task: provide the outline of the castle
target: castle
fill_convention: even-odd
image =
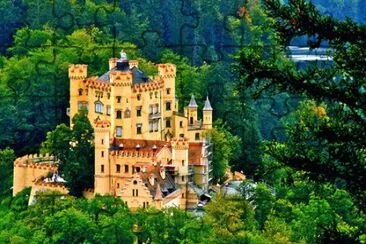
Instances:
[[[88,117],[94,128],[95,142],[95,178],[93,194],[108,194],[121,197],[131,209],[152,206],[159,208],[174,206],[182,208],[192,208],[198,203],[198,195],[207,191],[210,181],[210,169],[211,145],[205,140],[204,132],[212,128],[212,114],[213,110],[207,97],[202,112],[202,120],[198,120],[198,107],[193,94],[183,113],[178,111],[178,101],[175,95],[175,87],[176,67],[172,64],[157,64],[158,75],[154,77],[147,77],[138,67],[138,61],[128,60],[126,53],[121,52],[121,58],[110,58],[109,63],[109,71],[100,76],[87,77],[87,65],[78,64],[69,66],[70,90],[70,106],[69,110],[70,122],[74,115],[84,108],[88,109]],[[18,183],[20,173],[16,172],[14,176],[14,186]],[[14,194],[29,183],[14,187]],[[40,178],[41,173],[26,177]],[[19,169],[14,164],[14,173]]]

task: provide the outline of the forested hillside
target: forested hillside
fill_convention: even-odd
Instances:
[[[81,0],[0,0],[0,110],[2,115],[0,121],[0,243],[131,243],[136,237],[145,242],[162,243],[366,243],[365,191],[366,145],[365,125],[366,59],[366,2],[362,0],[314,0],[312,4],[304,0],[254,0],[242,1],[194,0],[190,1],[162,0],[137,1]],[[244,181],[239,188],[242,197],[225,197],[219,193],[205,208],[204,216],[198,219],[180,210],[130,212],[120,200],[109,197],[98,197],[90,201],[79,198],[60,199],[56,192],[46,196],[34,206],[27,207],[27,189],[16,197],[11,197],[12,165],[16,156],[47,150],[58,153],[73,164],[65,165],[65,171],[74,172],[66,176],[79,182],[73,168],[81,163],[77,160],[81,155],[86,162],[89,155],[83,155],[83,150],[70,153],[69,140],[76,134],[67,127],[69,119],[66,114],[69,101],[68,65],[74,63],[87,63],[89,75],[100,75],[108,69],[108,58],[117,56],[122,48],[130,59],[138,59],[142,70],[151,76],[157,73],[155,63],[171,62],[177,66],[177,94],[180,106],[188,103],[191,94],[195,94],[200,108],[207,94],[214,109],[214,129],[210,132],[217,149],[214,156],[215,182],[222,182],[227,168],[244,172],[251,180]],[[329,46],[333,61],[324,67],[315,62],[299,68],[287,55],[289,45]]]

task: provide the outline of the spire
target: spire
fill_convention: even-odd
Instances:
[[[192,107],[197,108],[198,107],[196,101],[194,97],[194,95],[192,95],[190,100],[189,107]]]
[[[155,195],[154,200],[162,200],[162,194],[161,190],[160,185],[161,184],[157,183],[156,191]]]
[[[206,111],[212,111],[213,109],[211,106],[208,96],[207,96],[204,106],[203,110]]]

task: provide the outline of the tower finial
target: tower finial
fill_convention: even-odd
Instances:
[[[196,107],[197,108],[198,107],[195,99],[194,95],[191,95],[190,104],[189,102],[189,107]]]
[[[128,60],[126,52],[125,52],[122,50],[121,49],[120,56],[121,56],[120,59],[122,61],[127,61]]]
[[[213,109],[210,103],[208,96],[207,95],[203,110],[213,110]]]

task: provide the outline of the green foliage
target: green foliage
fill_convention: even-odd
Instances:
[[[228,130],[221,120],[215,121],[213,129],[207,132],[206,136],[208,137],[213,146],[213,157],[212,159],[213,179],[215,182],[223,180],[223,178],[229,166],[230,162],[239,157],[241,148],[241,142],[239,137],[232,134]]]
[[[10,195],[11,193],[11,189],[13,182],[13,176],[12,178],[13,172],[13,163],[15,159],[15,155],[13,150],[9,148],[5,148],[7,149],[0,150],[0,200],[2,195]]]
[[[60,161],[59,171],[66,181],[66,185],[69,189],[71,195],[78,196],[82,196],[82,191],[88,188],[92,188],[94,184],[94,148],[93,144],[94,136],[94,131],[87,116],[87,111],[85,110],[74,116],[73,121],[73,128],[71,129],[63,124],[57,126],[55,130],[51,132],[48,132],[46,141],[42,145],[41,152],[43,153],[47,152],[56,156]]]

